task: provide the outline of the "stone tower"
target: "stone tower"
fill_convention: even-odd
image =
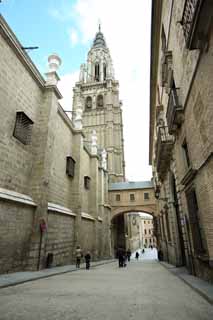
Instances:
[[[121,102],[119,99],[119,85],[118,81],[114,79],[114,73],[112,61],[109,50],[106,45],[104,37],[99,25],[99,31],[97,32],[91,48],[88,53],[87,64],[81,64],[79,80],[74,87],[73,104],[73,110],[74,118],[77,109],[83,109],[83,128],[85,135],[85,140],[89,142],[91,141],[92,132],[96,131],[98,140],[98,144],[101,148],[100,153],[104,148],[107,153],[107,167],[109,174],[109,182],[117,182],[124,181],[125,173],[124,152]]]

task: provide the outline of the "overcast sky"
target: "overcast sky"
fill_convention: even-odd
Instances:
[[[38,45],[39,49],[29,53],[41,73],[47,72],[47,56],[55,51],[62,59],[62,65],[58,72],[61,78],[59,88],[64,98],[61,103],[65,110],[71,110],[72,102],[72,88],[78,79],[80,64],[86,62],[87,53],[98,30],[98,22],[101,21],[101,28],[114,63],[115,75],[120,84],[120,98],[123,102],[123,112],[126,171],[127,180],[149,180],[151,176],[151,168],[148,164],[149,132],[149,84],[150,62],[150,32],[151,10],[151,0],[32,0],[4,0],[0,7],[0,11],[24,46]]]

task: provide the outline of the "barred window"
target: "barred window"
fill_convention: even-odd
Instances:
[[[135,201],[135,194],[130,194],[130,201]]]
[[[148,200],[149,198],[149,193],[144,193],[144,200]]]
[[[85,189],[90,189],[90,184],[91,178],[89,176],[85,176],[84,179],[84,185]]]
[[[17,112],[16,115],[16,121],[14,130],[13,135],[16,138],[25,145],[30,144],[31,140],[32,130],[33,121],[23,112]]]
[[[186,40],[187,42],[190,35],[190,32],[192,28],[195,16],[195,13],[200,1],[198,0],[186,0],[185,3],[183,14],[182,22],[183,26],[184,36]]]
[[[71,177],[74,177],[75,167],[75,160],[70,156],[69,155],[66,159],[66,174]]]
[[[116,201],[120,201],[120,194],[116,194]]]

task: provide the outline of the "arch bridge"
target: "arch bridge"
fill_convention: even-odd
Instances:
[[[128,233],[129,227],[127,221],[127,217],[126,213],[135,213],[144,212],[150,214],[154,217],[156,216],[156,202],[154,193],[154,189],[152,181],[142,181],[138,182],[122,182],[114,183],[110,184],[109,189],[109,200],[111,208],[111,224],[112,244],[112,248],[116,249],[118,247],[126,247],[128,242]]]

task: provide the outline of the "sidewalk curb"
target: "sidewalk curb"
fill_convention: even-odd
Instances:
[[[172,272],[172,269],[176,268],[178,268],[172,265],[170,266],[172,267],[168,267],[163,263],[159,261],[160,264],[169,272],[178,278],[191,288],[194,291],[204,298],[206,301],[212,305],[213,305],[213,297],[211,297],[207,294],[201,289],[200,289],[192,284],[180,274],[178,274],[174,272]],[[212,286],[211,283],[210,285]]]
[[[24,279],[23,280],[19,280],[6,284],[0,285],[0,290],[4,288],[10,287],[12,286],[16,286],[25,283],[34,281],[59,275],[71,272],[78,271],[79,269],[74,267],[75,268],[63,271],[59,271],[54,273],[43,275],[38,276],[34,278]],[[99,266],[112,263],[116,261],[115,259],[112,260],[100,261],[100,263],[96,262],[93,263],[96,263],[89,268],[94,268]],[[85,268],[85,267],[80,267],[80,270],[86,269]],[[41,271],[43,271],[42,269]]]

